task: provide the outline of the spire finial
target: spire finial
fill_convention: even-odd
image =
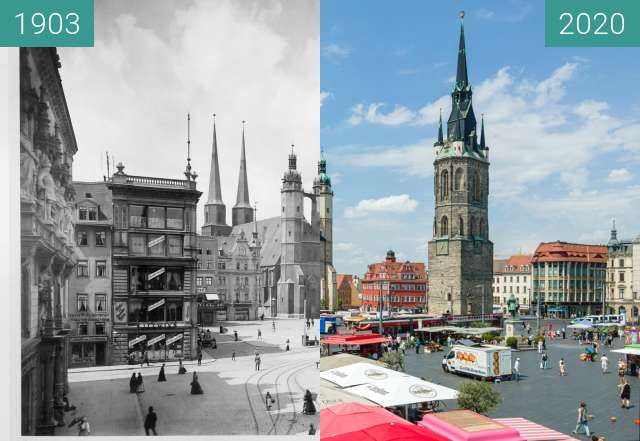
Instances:
[[[254,204],[254,237],[257,239],[258,232],[257,227],[257,209],[258,201],[255,201]]]
[[[292,142],[291,147],[291,153],[292,155],[295,154],[294,151],[294,145]]]
[[[459,15],[462,22],[464,20],[465,12],[466,11],[462,10],[459,13]]]
[[[442,118],[442,108],[440,108],[439,111],[439,121],[438,136],[437,145],[440,145],[444,144],[443,137]]]
[[[188,113],[187,118],[187,148],[188,152],[187,153],[187,165],[184,174],[188,181],[195,177],[193,176],[191,172],[191,167],[190,160],[191,162],[190,153],[190,113]]]
[[[481,116],[481,128],[480,145],[480,149],[482,150],[486,149],[485,137],[484,124],[484,113],[482,113]]]

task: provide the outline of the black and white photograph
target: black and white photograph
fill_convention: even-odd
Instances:
[[[320,67],[319,0],[112,1],[95,0],[95,43],[93,47],[19,48],[20,136],[21,435],[91,436],[202,435],[314,435],[319,425],[319,389],[320,296],[333,289],[331,212],[333,193],[325,159],[320,156]]]

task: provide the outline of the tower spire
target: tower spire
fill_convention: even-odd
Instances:
[[[246,164],[245,139],[245,125],[246,121],[242,120],[242,136],[241,155],[239,176],[236,203],[232,210],[233,222],[233,226],[246,223],[253,221],[253,209],[249,201],[249,194],[247,174]]]
[[[486,148],[485,140],[484,121],[484,114],[485,113],[481,114],[481,127],[480,146],[480,150],[485,150]]]
[[[207,203],[210,204],[224,204],[221,196],[220,171],[219,167],[217,143],[216,124],[216,114],[213,114],[213,131],[212,150],[210,174],[209,187],[209,191]]]
[[[438,139],[437,144],[440,145],[444,144],[443,137],[442,118],[442,110],[440,107],[439,116],[439,120]]]
[[[464,11],[460,11],[460,17],[461,23],[459,45],[457,67],[456,84],[456,88],[465,88],[468,84],[468,76],[467,69],[466,54],[464,32]]]

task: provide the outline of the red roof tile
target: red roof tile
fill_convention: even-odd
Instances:
[[[607,246],[601,245],[578,244],[556,241],[557,242],[543,243],[540,244],[533,255],[532,262],[570,261],[573,262],[584,262],[607,263]]]

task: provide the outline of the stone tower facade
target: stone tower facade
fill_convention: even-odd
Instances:
[[[318,164],[318,174],[314,181],[314,193],[318,199],[318,207],[321,254],[323,268],[321,286],[321,298],[325,308],[334,309],[337,305],[337,301],[336,272],[333,266],[332,239],[333,192],[331,184],[331,180],[327,172],[327,166],[326,161],[323,157]]]
[[[228,235],[232,228],[226,224],[226,207],[222,199],[220,179],[220,171],[218,157],[217,135],[216,134],[215,116],[214,114],[213,131],[212,152],[210,174],[208,199],[204,207],[205,215],[205,221],[201,229],[203,235],[211,236],[224,235]]]
[[[428,261],[430,278],[428,308],[430,313],[459,314],[490,314],[492,310],[492,278],[493,244],[489,239],[488,216],[489,173],[488,148],[485,143],[484,126],[482,121],[480,137],[477,132],[477,125],[472,105],[472,89],[468,80],[464,31],[464,26],[461,22],[456,81],[452,94],[452,109],[447,125],[447,136],[444,140],[441,117],[437,141],[434,145],[435,156],[434,175],[435,214],[433,222],[433,238],[428,244]]]
[[[232,209],[232,225],[234,226],[252,222],[254,212],[249,199],[249,194],[247,174],[246,164],[245,143],[245,136],[244,127],[243,125],[240,168],[236,203]]]

